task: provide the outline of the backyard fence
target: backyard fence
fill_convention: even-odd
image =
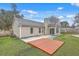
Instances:
[[[9,31],[0,30],[0,36],[6,36],[11,34],[11,32]]]
[[[79,34],[79,29],[71,28],[61,28],[61,33],[73,34]]]

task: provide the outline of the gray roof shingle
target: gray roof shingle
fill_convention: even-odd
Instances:
[[[44,23],[40,22],[38,22],[26,19],[16,18],[16,21],[17,19],[21,27],[22,26],[35,26],[40,27],[44,27]]]

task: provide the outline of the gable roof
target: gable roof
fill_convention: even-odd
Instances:
[[[44,27],[44,23],[34,21],[26,19],[16,18],[14,19],[18,21],[20,26],[33,26],[40,27]]]

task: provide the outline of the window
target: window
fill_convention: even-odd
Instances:
[[[41,28],[39,28],[39,33],[41,33]]]
[[[33,28],[31,26],[30,31],[30,33],[33,34]]]

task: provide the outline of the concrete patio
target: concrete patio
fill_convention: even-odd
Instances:
[[[32,37],[21,39],[22,41],[27,42],[28,42],[41,39],[42,38],[48,38],[52,35],[41,35],[43,36]],[[53,39],[53,38],[52,37],[52,39]]]
[[[75,37],[79,37],[79,35],[71,35]]]

